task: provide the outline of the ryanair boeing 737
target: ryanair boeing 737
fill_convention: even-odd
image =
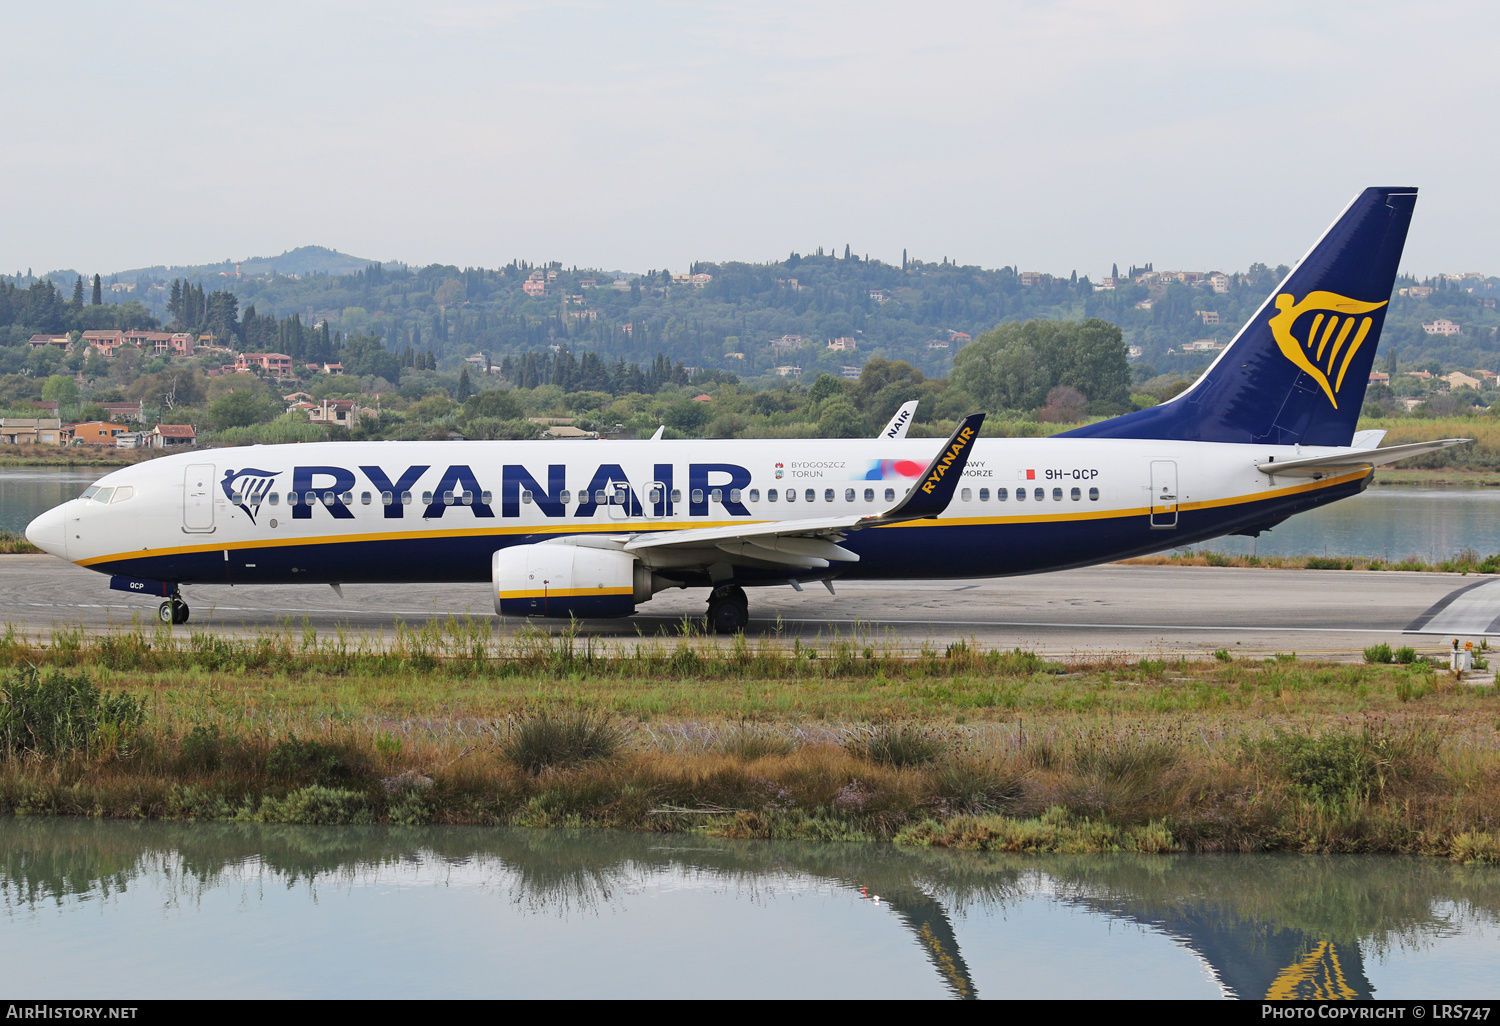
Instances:
[[[1375,467],[1465,440],[1453,439],[1377,449],[1382,433],[1354,433],[1417,193],[1412,188],[1369,188],[1356,197],[1193,386],[1167,403],[1042,439],[980,438],[982,413],[972,415],[943,443],[904,437],[912,410],[906,407],[875,440],[614,440],[595,444],[495,441],[345,442],[229,448],[170,456],[116,471],[28,525],[27,539],[52,554],[110,576],[112,588],[159,597],[163,622],[186,622],[185,584],[490,582],[498,614],[545,617],[620,617],[665,588],[706,588],[711,628],[732,633],[748,624],[747,588],[851,580],[1019,575],[1083,566],[1234,534],[1255,535],[1298,513],[1356,494],[1369,485]]]

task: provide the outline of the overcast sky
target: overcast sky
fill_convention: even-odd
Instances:
[[[0,4],[0,271],[75,267],[86,272],[261,256],[312,243],[375,259],[496,266],[516,257],[614,269],[685,268],[689,260],[762,260],[844,244],[889,262],[912,256],[1103,276],[1113,262],[1223,271],[1295,259],[1364,185],[1416,185],[1422,189],[1403,268],[1499,273],[1496,102],[1500,6],[1492,3],[910,2],[333,2]]]

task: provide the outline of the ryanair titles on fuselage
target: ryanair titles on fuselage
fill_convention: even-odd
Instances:
[[[348,496],[357,489],[373,489],[386,519],[403,519],[414,502],[414,488],[436,468],[429,464],[414,464],[398,470],[368,463],[354,469],[330,465],[295,466],[283,484],[278,480],[284,472],[254,471],[255,490],[245,490],[246,470],[226,469],[218,485],[226,498],[253,518],[263,504],[280,504],[279,484],[287,490],[286,503],[294,520],[311,519],[315,506],[322,505],[337,519],[354,519]],[[585,486],[578,490],[572,517],[593,518],[601,505],[620,505],[628,516],[709,516],[711,496],[730,516],[751,516],[739,497],[753,477],[746,467],[728,463],[688,463],[686,477],[686,502],[672,463],[656,463],[651,481],[635,485],[619,463],[598,464]],[[574,498],[567,487],[567,465],[550,463],[540,478],[523,464],[502,464],[498,497],[469,464],[452,464],[422,493],[421,518],[441,519],[450,508],[464,508],[478,518],[520,517],[523,499],[549,517],[566,517]]]

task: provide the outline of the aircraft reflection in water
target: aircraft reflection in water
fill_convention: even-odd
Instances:
[[[344,892],[353,884],[388,879],[393,869],[423,862],[441,874],[463,868],[521,914],[594,920],[599,912],[621,913],[625,899],[657,884],[690,879],[766,906],[780,893],[832,892],[880,898],[953,997],[978,998],[975,972],[1003,980],[1006,966],[969,966],[958,936],[1041,898],[1116,923],[1130,923],[1171,938],[1199,960],[1227,998],[1359,999],[1375,996],[1363,958],[1412,949],[1500,921],[1500,871],[1459,867],[1433,860],[1283,856],[1107,856],[1031,857],[902,850],[884,846],[720,841],[694,836],[448,828],[295,828],[240,824],[123,824],[96,821],[20,819],[0,822],[0,906],[11,925],[70,901],[107,899],[156,879],[166,880],[170,906],[197,906],[213,891],[243,888],[248,897],[305,887],[315,899],[321,887]],[[1004,987],[991,982],[984,997],[1008,997]],[[1087,962],[1070,970],[1076,979],[1088,979]],[[711,950],[716,938],[705,931],[700,946]],[[1078,989],[1059,997],[1098,996]]]

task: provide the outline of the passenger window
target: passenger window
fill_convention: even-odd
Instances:
[[[268,496],[269,505],[274,506],[278,505],[278,493],[272,491]]]
[[[429,491],[426,491],[422,493],[421,501],[423,505],[431,505],[433,500],[433,493]]]
[[[454,492],[450,490],[445,490],[442,494],[442,501],[444,505],[453,505],[455,500]]]
[[[1025,501],[1027,498],[1027,491],[1023,488],[1018,488],[1016,491],[1016,501]]]
[[[741,502],[741,489],[731,489],[730,494],[730,502],[737,503]]]
[[[330,491],[323,493],[322,500],[326,507],[331,507],[335,502],[335,495]]]
[[[884,498],[886,502],[894,501],[896,496],[894,488],[885,488]]]
[[[759,489],[749,489],[749,502],[760,502],[760,494]]]
[[[795,502],[797,499],[797,494],[795,489],[789,488],[785,492],[785,497],[787,502]]]
[[[382,506],[391,506],[394,502],[394,496],[392,492],[388,491],[382,491],[381,496]]]
[[[344,492],[339,500],[342,504],[348,506],[353,504],[353,492]]]
[[[109,503],[115,490],[113,487],[99,488],[93,497],[93,500],[100,503]]]
[[[481,503],[487,506],[492,503],[492,493],[489,491],[482,491],[480,499]]]
[[[704,492],[700,489],[694,489],[691,493],[691,499],[694,504],[701,504],[704,500]]]
[[[1055,487],[1053,490],[1052,497],[1054,501],[1061,501],[1063,498],[1063,490],[1059,487]]]
[[[562,505],[566,505],[570,503],[572,498],[571,493],[565,489],[560,492],[559,501]]]
[[[661,501],[661,490],[657,488],[653,488],[648,491],[647,498],[647,502],[654,505]]]
[[[1090,501],[1098,501],[1099,497],[1099,490],[1096,486],[1089,489],[1089,497]]]
[[[606,491],[602,489],[595,490],[594,501],[597,504],[607,504],[608,498]]]
[[[294,492],[289,492],[287,496],[287,505],[295,507],[299,504],[298,494]]]
[[[816,502],[816,493],[815,489],[809,488],[805,490],[804,497],[805,501],[810,502]],[[831,502],[832,496],[832,491],[829,489],[828,497]]]
[[[1033,495],[1033,499],[1037,501],[1042,501],[1045,497],[1045,489],[1038,487],[1034,489]]]
[[[1071,489],[1070,497],[1072,501],[1080,501],[1081,497],[1081,490],[1076,487]]]
[[[413,498],[411,491],[402,491],[400,500],[403,505],[408,505],[412,504]],[[430,500],[430,492],[429,494],[429,502]]]
[[[873,502],[875,499],[875,493],[873,488],[866,488],[864,491],[864,502]]]
[[[475,498],[474,493],[466,490],[462,494],[462,501],[464,505],[472,506]]]
[[[1009,497],[1008,488],[996,488],[995,496],[997,501],[1007,501]]]
[[[367,491],[361,493],[361,505],[370,505],[372,501],[372,494]]]
[[[770,502],[774,502],[778,501],[778,490],[773,488],[767,490],[767,500]]]
[[[824,494],[825,501],[830,502],[835,501],[835,490],[831,488],[825,490],[825,496]]]
[[[972,490],[968,488],[963,488],[960,493],[961,501],[967,502],[972,501]]]
[[[533,493],[529,490],[522,490],[520,497],[522,504],[531,504],[533,500]]]
[[[978,494],[980,501],[988,501],[990,497],[989,488],[980,488]]]
[[[673,489],[671,493],[671,501],[674,505],[682,503],[682,494],[680,489]]]
[[[231,504],[239,505],[245,500],[242,494],[238,492],[232,492],[229,498]],[[109,501],[106,499],[97,501]]]
[[[856,497],[854,488],[849,488],[845,490],[845,502],[854,502]]]
[[[722,503],[722,490],[717,488],[711,490],[710,495],[711,502]]]

